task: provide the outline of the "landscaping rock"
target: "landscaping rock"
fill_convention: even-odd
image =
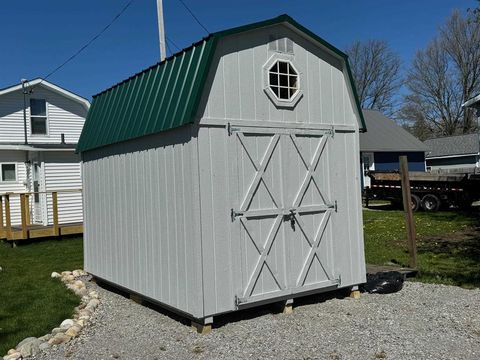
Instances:
[[[34,340],[26,343],[16,348],[21,353],[23,357],[28,357],[36,354],[40,351],[39,346],[41,343],[41,341],[37,339]]]
[[[67,335],[62,333],[58,333],[52,338],[47,342],[51,345],[58,345],[67,342],[71,339],[71,337]]]
[[[77,325],[75,325],[71,327],[65,332],[65,335],[72,337],[72,338],[78,336],[79,333],[81,329],[81,327]]]
[[[51,339],[53,335],[51,334],[47,334],[43,336],[38,338],[38,340],[42,341],[40,342],[45,342]]]
[[[72,275],[62,275],[62,280],[65,282],[71,282],[75,280],[74,276]]]
[[[26,338],[17,344],[16,349],[18,350],[19,347],[23,346],[23,345],[36,340],[38,339],[35,337],[29,337],[27,338]]]
[[[85,308],[93,312],[98,306],[100,303],[98,299],[93,299],[92,300],[91,299]]]
[[[52,278],[61,278],[61,274],[60,274],[56,272],[52,272],[51,277]]]
[[[4,356],[3,359],[4,360],[17,360],[22,358],[22,354],[20,352],[17,352],[13,353],[9,355]]]
[[[64,329],[57,327],[58,328],[54,328],[51,332],[52,335],[54,336],[59,333],[63,333],[67,330],[65,329]]]
[[[67,319],[65,320],[61,323],[60,328],[65,329],[67,329],[74,325],[74,321],[71,319]]]
[[[7,353],[7,355],[10,355],[14,353],[19,352],[15,349],[10,349]]]
[[[43,351],[44,350],[49,349],[47,348],[51,347],[51,343],[50,345],[48,342],[44,342],[39,345],[39,350]]]
[[[64,271],[60,274],[63,276],[67,276],[72,275],[72,272],[70,271]]]

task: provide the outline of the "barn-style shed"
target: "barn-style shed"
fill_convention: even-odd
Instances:
[[[85,269],[97,277],[169,307],[202,323],[210,323],[215,315],[267,302],[287,301],[305,294],[355,286],[365,281],[359,171],[359,134],[364,125],[346,55],[284,14],[273,19],[215,33],[186,49],[95,96],[78,147],[83,161],[85,220]]]

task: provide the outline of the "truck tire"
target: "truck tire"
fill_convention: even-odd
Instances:
[[[422,207],[425,211],[430,212],[438,211],[441,205],[441,201],[436,195],[432,194],[428,194],[423,197],[421,202],[422,206]]]
[[[419,197],[417,195],[413,194],[411,196],[411,201],[412,211],[415,212],[419,210],[421,206],[421,201]]]

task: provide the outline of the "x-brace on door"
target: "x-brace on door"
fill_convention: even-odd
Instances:
[[[333,131],[307,131],[300,129],[274,129],[242,127],[231,129],[230,134],[236,168],[235,181],[238,196],[237,201],[231,212],[232,225],[238,229],[241,253],[242,288],[237,297],[237,305],[279,297],[323,287],[330,287],[339,283],[339,278],[333,273],[332,237],[330,224],[336,209],[336,202],[331,200],[329,194],[331,190],[328,161],[328,145],[333,139]]]

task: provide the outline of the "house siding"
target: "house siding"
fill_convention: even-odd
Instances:
[[[452,169],[473,168],[478,167],[479,157],[480,156],[474,155],[470,156],[450,157],[432,159],[426,159],[426,163],[428,167],[429,167],[433,170],[438,169]]]
[[[61,133],[65,134],[65,142],[70,143],[77,143],[81,133],[87,111],[82,105],[57,93],[37,85],[27,99],[27,136],[28,142],[32,144],[41,143],[47,143],[58,144],[61,140]],[[0,96],[0,143],[23,143],[24,139],[23,96],[22,92],[19,90]],[[29,99],[31,98],[45,99],[47,104],[48,135],[31,135],[30,130],[30,118]]]
[[[375,168],[376,171],[388,171],[399,170],[399,156],[407,156],[408,161],[408,165],[409,171],[425,171],[425,157],[424,152],[374,152]]]
[[[27,181],[27,173],[25,164],[26,156],[25,152],[15,151],[8,151],[0,150],[0,163],[16,163],[17,178],[15,182],[0,182],[0,194],[3,194],[7,192],[25,192],[27,189],[26,185]],[[20,209],[20,202],[18,196],[10,196],[11,222],[13,224],[18,224],[21,222]],[[3,212],[4,220],[5,225],[5,211]]]
[[[43,158],[44,164],[45,189],[47,192],[54,191],[58,191],[58,203],[59,223],[83,222],[82,205],[82,196],[81,192],[61,192],[67,190],[78,190],[82,188],[80,156],[73,153],[48,152],[44,154]],[[47,223],[53,224],[53,211],[50,197],[47,202]]]

